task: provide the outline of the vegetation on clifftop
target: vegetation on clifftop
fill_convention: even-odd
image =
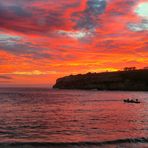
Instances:
[[[56,83],[53,87],[53,88],[66,89],[89,89],[108,90],[148,90],[148,69],[144,69],[138,70],[135,69],[135,70],[111,72],[95,73],[91,73],[74,75],[66,76],[62,78],[57,79]]]

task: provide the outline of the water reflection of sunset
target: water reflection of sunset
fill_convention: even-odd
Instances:
[[[112,141],[121,139],[136,138],[146,137],[148,133],[147,128],[147,98],[148,94],[145,92],[126,92],[114,91],[116,92],[108,91],[106,94],[106,91],[87,91],[71,90],[67,90],[29,89],[18,89],[0,89],[1,97],[2,97],[0,107],[0,117],[1,121],[0,125],[2,130],[0,140],[0,141],[31,142],[93,142]],[[142,104],[127,104],[123,102],[123,98],[131,98],[135,97],[136,96],[141,100]]]

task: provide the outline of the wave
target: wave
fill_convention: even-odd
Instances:
[[[141,137],[143,138],[137,138],[121,139],[111,141],[95,142],[71,142],[67,143],[61,142],[61,143],[45,142],[20,142],[4,143],[0,143],[0,147],[23,147],[21,146],[26,147],[46,147],[51,148],[49,147],[54,148],[71,148],[72,146],[75,147],[82,147],[80,148],[85,147],[98,146],[111,145],[115,145],[127,143],[130,144],[144,144],[148,143],[148,138],[147,138]]]

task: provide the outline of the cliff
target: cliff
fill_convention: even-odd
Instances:
[[[140,90],[144,91],[148,90],[148,69],[143,69],[141,70],[123,71],[113,72],[95,73],[91,73],[74,75],[66,76],[62,78],[57,79],[56,83],[53,87],[53,88],[66,89],[89,89],[108,90]]]

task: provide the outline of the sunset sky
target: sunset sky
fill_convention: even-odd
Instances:
[[[113,71],[121,69],[127,66],[135,66],[138,68],[148,67],[148,0],[0,0],[0,86],[39,86],[43,85],[50,86],[54,84],[56,79],[63,76],[73,74],[92,72]]]

